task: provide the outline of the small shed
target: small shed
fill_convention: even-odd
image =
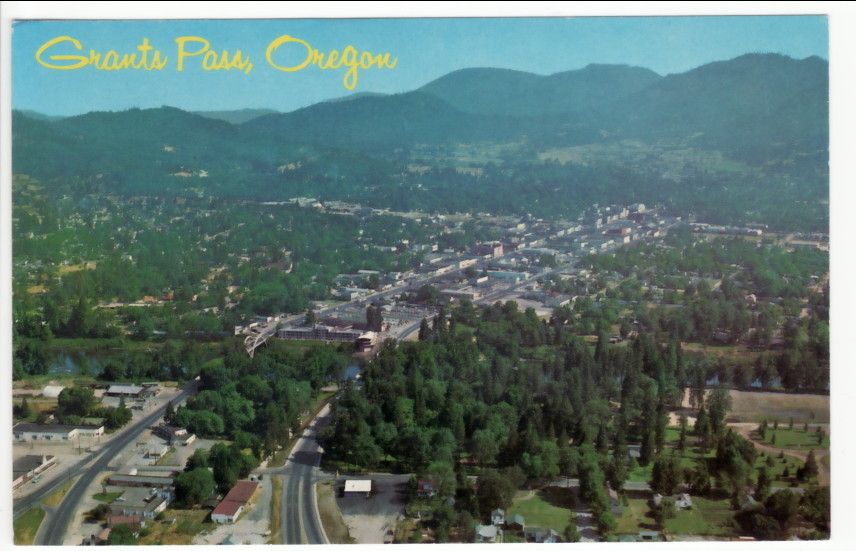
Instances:
[[[371,495],[372,480],[345,480],[344,493],[347,497],[349,495],[364,494],[366,498]]]

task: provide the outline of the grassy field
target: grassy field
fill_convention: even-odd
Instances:
[[[57,490],[41,500],[41,504],[51,507],[57,507],[62,501],[67,493],[74,484],[74,480],[68,480]]]
[[[46,514],[44,510],[40,507],[34,507],[13,521],[14,541],[14,545],[32,545],[36,534]]]
[[[350,536],[348,528],[335,501],[334,490],[331,482],[321,482],[317,484],[317,495],[319,512],[324,530],[331,544],[345,544],[354,543],[354,539]]]
[[[713,500],[693,495],[693,509],[677,511],[675,517],[666,521],[666,531],[672,534],[718,536],[733,534],[735,530],[733,523],[733,513],[728,500]]]
[[[507,519],[518,513],[523,516],[527,526],[534,526],[553,529],[561,533],[567,525],[574,506],[572,495],[569,490],[560,488],[546,488],[536,491],[528,492],[524,491],[517,494],[512,505],[507,512]]]
[[[93,499],[109,504],[113,502],[125,492],[120,491],[118,492],[108,492],[104,493],[100,492],[93,495]]]
[[[763,418],[771,422],[775,419],[779,420],[780,424],[785,423],[792,417],[797,424],[812,423],[828,423],[830,417],[829,396],[825,395],[776,393],[772,392],[752,392],[731,390],[732,406],[729,417],[745,422],[760,422]]]
[[[695,535],[718,536],[733,534],[735,530],[732,524],[732,512],[728,500],[714,500],[693,496],[693,509],[677,511],[675,517],[666,521],[665,529],[668,533],[683,535]],[[649,514],[650,508],[645,498],[633,498],[628,500],[621,516],[616,519],[616,534],[636,534],[640,531],[647,530],[657,530],[656,524]]]
[[[282,497],[283,493],[283,481],[281,477],[277,476],[272,476],[271,512],[270,523],[271,533],[269,543],[274,544],[282,544],[281,525]]]
[[[780,426],[776,431],[769,427],[766,432],[765,437],[762,441],[759,435],[758,439],[768,445],[779,448],[800,449],[817,449],[821,448],[825,449],[829,447],[830,441],[829,435],[825,435],[821,443],[818,443],[817,437],[815,431],[810,428],[807,433],[802,426],[791,429]],[[772,442],[775,435],[775,443]]]
[[[197,534],[217,526],[206,520],[209,514],[209,509],[189,510],[175,510],[168,510],[163,513],[163,519],[159,521],[148,523],[146,531],[138,540],[138,544],[177,545],[190,545]]]

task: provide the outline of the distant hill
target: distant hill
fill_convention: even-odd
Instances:
[[[44,114],[36,111],[30,110],[18,110],[18,112],[34,120],[47,121],[54,121],[63,119],[64,117],[60,116],[50,115]]]
[[[389,146],[399,146],[420,143],[446,143],[460,141],[478,141],[515,138],[519,136],[522,121],[506,116],[491,116],[461,112],[437,97],[419,91],[388,96],[366,96],[346,101],[323,102],[289,113],[263,116],[240,126],[243,134],[260,139],[264,137],[271,139],[287,136],[315,143],[362,149]]]
[[[485,68],[464,69],[450,73],[423,86],[419,91],[442,99],[456,108],[466,112],[498,115],[531,116],[589,111],[602,108],[652,84],[662,77],[649,69],[624,65],[601,65],[591,64],[582,69],[557,73],[547,76],[505,69]]]
[[[226,121],[208,112],[202,115],[168,107],[92,113],[53,121],[16,111],[13,117],[13,170],[49,181],[68,183],[78,178],[105,188],[128,189],[202,185],[240,192],[249,186],[325,182],[334,187],[342,174],[358,174],[370,182],[383,180],[377,167],[406,157],[408,148],[477,143],[517,143],[522,159],[536,162],[533,152],[548,148],[592,144],[628,139],[680,148],[716,150],[758,166],[774,164],[786,170],[797,161],[804,173],[824,176],[827,165],[828,105],[828,62],[816,57],[799,60],[779,55],[751,54],[663,77],[646,69],[624,66],[591,65],[583,69],[546,76],[496,69],[458,70],[415,91],[394,95],[356,94],[285,113],[252,110],[230,111]],[[172,176],[187,171],[208,171],[209,179]],[[300,161],[299,175],[281,167]]]
[[[277,113],[278,111],[271,109],[251,109],[247,109],[218,111],[194,111],[193,113],[207,118],[225,121],[234,124],[241,124],[262,116]]]
[[[689,140],[691,145],[745,153],[747,149],[763,154],[778,150],[785,152],[794,149],[826,149],[828,138],[828,62],[817,57],[798,60],[776,54],[748,54],[731,60],[710,63],[684,73],[670,75],[612,105],[603,113],[602,120],[620,135],[648,140],[665,138]]]
[[[388,95],[386,94],[374,92],[356,92],[347,95],[334,98],[325,101],[328,103],[345,102],[357,99],[369,97],[383,97]]]

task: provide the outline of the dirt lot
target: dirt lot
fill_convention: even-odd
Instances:
[[[829,401],[829,396],[825,395],[805,394],[794,394],[774,392],[755,392],[731,390],[732,406],[728,419],[735,422],[759,422],[765,418],[772,421],[777,419],[781,422],[788,422],[792,416],[795,423],[828,423],[830,418]],[[689,392],[685,392],[683,403],[683,407],[689,407]]]
[[[345,482],[339,481],[336,486],[337,490],[336,502],[342,512],[343,516],[351,537],[358,543],[382,544],[384,535],[387,530],[394,530],[398,516],[404,512],[404,499],[405,485],[410,476],[407,475],[381,475],[372,477],[373,483],[372,497],[367,498],[361,495],[342,497],[340,491]]]

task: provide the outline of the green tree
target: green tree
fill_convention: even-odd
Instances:
[[[205,467],[197,467],[189,471],[183,472],[176,476],[175,481],[176,499],[181,503],[189,507],[200,505],[212,495],[215,489],[215,479],[213,474]]]
[[[89,415],[95,405],[94,393],[91,389],[83,387],[67,387],[61,391],[58,397],[58,402],[57,413],[61,416],[68,416],[72,415],[77,416],[84,417]]]
[[[124,524],[120,524],[112,527],[107,541],[108,545],[136,545],[137,541],[133,531],[129,525]]]

